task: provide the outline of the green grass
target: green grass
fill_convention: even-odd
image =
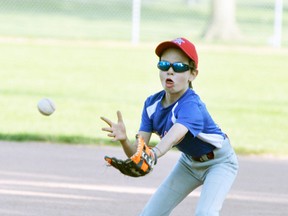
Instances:
[[[129,137],[133,138],[138,129],[143,103],[147,96],[161,89],[156,66],[157,58],[154,53],[155,44],[148,44],[136,47],[125,44],[117,43],[110,45],[100,43],[87,45],[79,44],[60,43],[50,44],[29,42],[20,44],[12,42],[0,45],[0,62],[1,66],[0,95],[1,106],[0,125],[0,139],[5,140],[28,141],[26,140],[74,143],[110,143],[105,133],[100,130],[106,124],[100,120],[100,116],[105,116],[116,121],[116,111],[121,109],[127,128]],[[224,47],[210,49],[199,43],[200,72],[194,84],[195,89],[205,102],[215,120],[230,137],[234,146],[238,152],[243,153],[288,154],[287,113],[288,71],[287,51],[268,50],[236,49]],[[57,109],[55,113],[49,117],[41,115],[36,109],[37,102],[43,97],[49,97],[56,103]]]
[[[199,45],[200,65],[200,73],[194,84],[196,90],[205,102],[217,122],[229,136],[237,151],[243,153],[288,154],[287,136],[288,75],[287,50],[260,49],[262,45],[266,45],[273,32],[273,0],[269,0],[265,6],[261,0],[250,1],[244,0],[237,3],[236,17],[244,40],[229,42],[224,47],[216,48],[211,44],[202,44],[201,35],[209,20],[209,5],[207,0],[189,7],[180,0],[148,1],[142,3],[140,37],[142,44],[134,47],[129,44],[131,37],[131,2],[123,1],[87,1],[83,2],[50,0],[41,2],[33,1],[5,0],[0,2],[0,38],[12,38],[11,42],[0,43],[0,100],[1,104],[0,125],[0,140],[28,141],[32,140],[54,142],[111,144],[100,128],[106,125],[100,119],[100,115],[116,120],[116,110],[122,110],[129,136],[133,138],[139,126],[143,102],[147,96],[161,89],[156,68],[157,58],[154,53],[154,48],[160,40],[182,36],[192,38]],[[56,113],[49,117],[39,115],[36,106],[41,97],[50,97],[55,101],[57,108]],[[284,2],[283,27],[288,25],[287,6]],[[288,29],[283,28],[283,45],[287,47]],[[249,45],[254,48],[235,48],[235,43]],[[17,42],[16,38],[25,38],[24,42]],[[222,44],[218,41],[213,43]]]
[[[153,56],[152,50],[135,49],[128,47],[119,48],[95,46],[80,47],[76,46],[56,46],[26,44],[22,45],[8,44],[1,44],[1,63],[0,100],[3,105],[2,110],[0,131],[5,134],[16,133],[38,134],[38,133],[58,135],[79,135],[89,137],[103,137],[100,128],[104,126],[99,119],[102,114],[115,119],[117,109],[123,110],[123,115],[127,117],[127,124],[136,128],[130,133],[136,133],[138,126],[130,117],[140,114],[142,105],[147,88],[147,83],[151,83],[147,78],[156,80],[152,73],[147,74],[153,64],[147,56]],[[45,96],[51,98],[56,102],[57,110],[51,117],[41,116],[36,109],[37,101]],[[144,63],[140,63],[141,67],[135,67],[135,61],[140,61],[140,55]],[[139,90],[138,95],[130,94]]]

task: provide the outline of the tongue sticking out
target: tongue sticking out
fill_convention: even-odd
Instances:
[[[173,87],[174,85],[174,84],[173,80],[169,79],[166,79],[166,87],[169,88]]]

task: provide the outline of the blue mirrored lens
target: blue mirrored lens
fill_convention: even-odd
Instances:
[[[172,67],[175,73],[176,72],[184,72],[190,69],[190,66],[181,62],[176,62],[172,64],[170,62],[166,61],[159,61],[157,65],[158,69],[160,69],[162,71],[168,71],[170,67]]]
[[[177,72],[184,72],[188,70],[189,70],[189,66],[186,64],[180,62],[176,62],[175,64],[174,62],[172,66],[174,71]]]
[[[168,71],[171,66],[171,63],[166,61],[159,61],[157,65],[158,69],[162,70],[163,71]]]

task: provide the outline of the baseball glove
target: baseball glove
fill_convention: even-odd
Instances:
[[[139,177],[144,176],[151,172],[152,171],[155,164],[156,164],[157,160],[156,154],[146,145],[142,137],[136,134],[136,138],[138,142],[138,145],[137,150],[135,154],[129,158],[125,160],[118,159],[114,157],[111,157],[105,156],[105,160],[109,163],[107,164],[110,165],[119,170],[122,174],[133,177]]]

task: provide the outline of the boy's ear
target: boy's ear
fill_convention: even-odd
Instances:
[[[198,74],[198,69],[194,69],[192,73],[195,74],[196,77]]]
[[[198,74],[198,70],[196,69],[194,69],[191,73],[189,81],[191,82],[196,78]]]

